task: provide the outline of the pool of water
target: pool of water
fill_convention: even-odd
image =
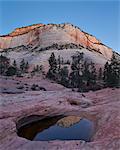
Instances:
[[[59,123],[58,123],[61,118],[62,117],[56,117],[52,118],[49,118],[33,123],[30,124],[20,128],[18,131],[18,135],[22,137],[26,138],[30,140],[39,141],[59,140],[85,140],[83,141],[89,142],[90,141],[92,136],[94,132],[94,123],[91,121],[85,118],[79,119],[78,117],[75,121],[76,118],[69,121],[69,118],[65,119],[63,123],[63,121]],[[66,122],[67,124],[67,125],[65,124]]]

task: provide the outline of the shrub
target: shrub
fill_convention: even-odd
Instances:
[[[7,76],[11,76],[16,75],[17,69],[15,67],[11,66],[7,69],[6,74]]]
[[[38,90],[38,85],[34,84],[31,86],[31,90],[35,91]]]
[[[37,84],[33,84],[31,87],[31,88],[33,91],[37,91],[41,90],[45,91],[47,90],[43,87],[39,87]]]
[[[17,87],[17,89],[23,89],[24,87],[25,86],[21,86]]]

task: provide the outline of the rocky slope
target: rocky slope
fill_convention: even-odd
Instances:
[[[65,88],[62,88],[57,84],[52,83],[51,88],[49,87],[49,83],[45,84],[47,91],[25,91],[20,94],[1,94],[0,101],[0,150],[44,150],[77,150],[79,149],[84,150],[119,150],[120,144],[120,102],[120,89],[104,89],[94,92],[91,91],[87,93],[84,93],[84,98],[82,94],[75,92],[73,92]],[[52,141],[32,141],[22,138],[17,135],[17,129],[23,125],[29,122],[35,121],[35,117],[38,119],[48,117],[56,116],[58,115],[75,116],[79,119],[82,118],[86,118],[94,122],[95,126],[95,132],[92,138],[92,142],[87,142],[79,140],[63,141],[58,140]],[[4,83],[13,86],[12,82],[18,82],[18,79],[3,79]],[[30,81],[20,78],[22,85],[27,82],[30,84]],[[71,105],[71,101],[75,101],[77,105]],[[43,81],[39,80],[39,84],[43,84]],[[54,88],[55,87],[59,90],[55,90]],[[72,121],[67,121],[70,122]]]
[[[50,46],[56,43],[60,45],[62,44],[73,43],[81,46],[89,50],[95,51],[103,55],[105,58],[110,59],[112,54],[112,49],[106,46],[93,36],[83,31],[77,27],[72,25],[73,24],[46,24],[48,25],[41,24],[38,24],[30,26],[14,29],[16,30],[9,34],[8,35],[0,36],[0,46],[1,52],[3,49],[7,49],[16,47],[20,46],[24,46],[30,49],[32,48],[33,49],[37,47],[41,48],[44,47]]]

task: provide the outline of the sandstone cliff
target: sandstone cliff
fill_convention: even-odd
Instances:
[[[46,24],[48,25],[41,24],[38,24],[30,26],[14,29],[16,30],[9,34],[8,35],[0,36],[0,50],[22,46],[42,47],[46,47],[51,45],[55,43],[60,44],[74,43],[75,44],[80,45],[85,48],[102,54],[105,58],[110,59],[112,55],[112,49],[106,46],[93,36],[83,31],[79,28],[70,24]]]

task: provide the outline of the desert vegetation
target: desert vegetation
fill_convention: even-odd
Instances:
[[[50,67],[47,73],[46,77],[59,83],[65,86],[66,87],[74,89],[72,90],[76,89],[81,92],[83,91],[96,90],[100,89],[104,87],[119,87],[120,83],[120,64],[119,62],[114,55],[113,53],[113,55],[110,62],[106,62],[106,63],[103,70],[101,67],[97,73],[95,65],[93,62],[88,63],[88,62],[84,60],[84,54],[82,53],[77,52],[76,54],[72,56],[72,60],[71,64],[69,61],[68,65],[70,65],[70,69],[69,70],[67,65],[62,65],[63,63],[63,61],[61,57],[59,55],[58,59],[55,58],[55,54],[53,52],[51,55],[48,61],[49,61],[49,65]]]
[[[20,61],[19,66],[15,59],[12,64],[11,60],[10,62],[10,59],[5,56],[1,55],[0,58],[0,75],[7,76],[15,76],[22,77],[26,74],[31,74],[31,76],[33,76],[37,74],[40,74],[45,75],[44,69],[42,65],[36,65],[34,66],[32,71],[29,71],[30,66],[29,65],[28,61],[26,61],[23,59]]]
[[[13,63],[11,63],[10,59],[2,55],[0,57],[0,74],[3,75],[7,76],[11,76],[15,75],[20,76],[21,74],[28,73],[29,65],[27,61],[26,63],[24,59],[21,60],[19,67],[14,59]]]
[[[118,86],[116,87],[120,86],[120,63],[117,59],[113,53],[112,59],[111,57],[111,62],[106,62],[105,67],[104,65],[103,79],[105,83],[106,86],[111,87]]]
[[[111,59],[111,61],[106,62],[104,68],[99,68],[99,70],[97,71],[94,63],[85,61],[83,53],[77,52],[72,57],[72,61],[68,60],[64,60],[60,55],[56,58],[54,53],[52,52],[50,57],[49,58],[48,63],[49,61],[49,69],[47,73],[45,73],[44,68],[42,65],[36,65],[34,66],[32,71],[29,71],[29,67],[30,67],[29,63],[23,59],[21,61],[18,66],[18,64],[15,60],[11,63],[9,58],[6,57],[2,55],[0,57],[0,74],[4,76],[13,76],[24,77],[24,74],[29,74],[32,76],[38,75],[43,75],[47,78],[56,82],[68,88],[72,88],[73,91],[86,92],[90,90],[96,90],[100,89],[104,87],[119,87],[120,85],[120,64],[114,54],[113,55]],[[37,90],[37,88],[34,84],[32,90]]]
[[[79,49],[83,48],[83,46],[79,44],[70,43],[64,44],[59,45],[58,43],[53,43],[52,45],[42,48],[39,49],[39,51],[43,51],[51,49],[63,50],[64,49]]]

